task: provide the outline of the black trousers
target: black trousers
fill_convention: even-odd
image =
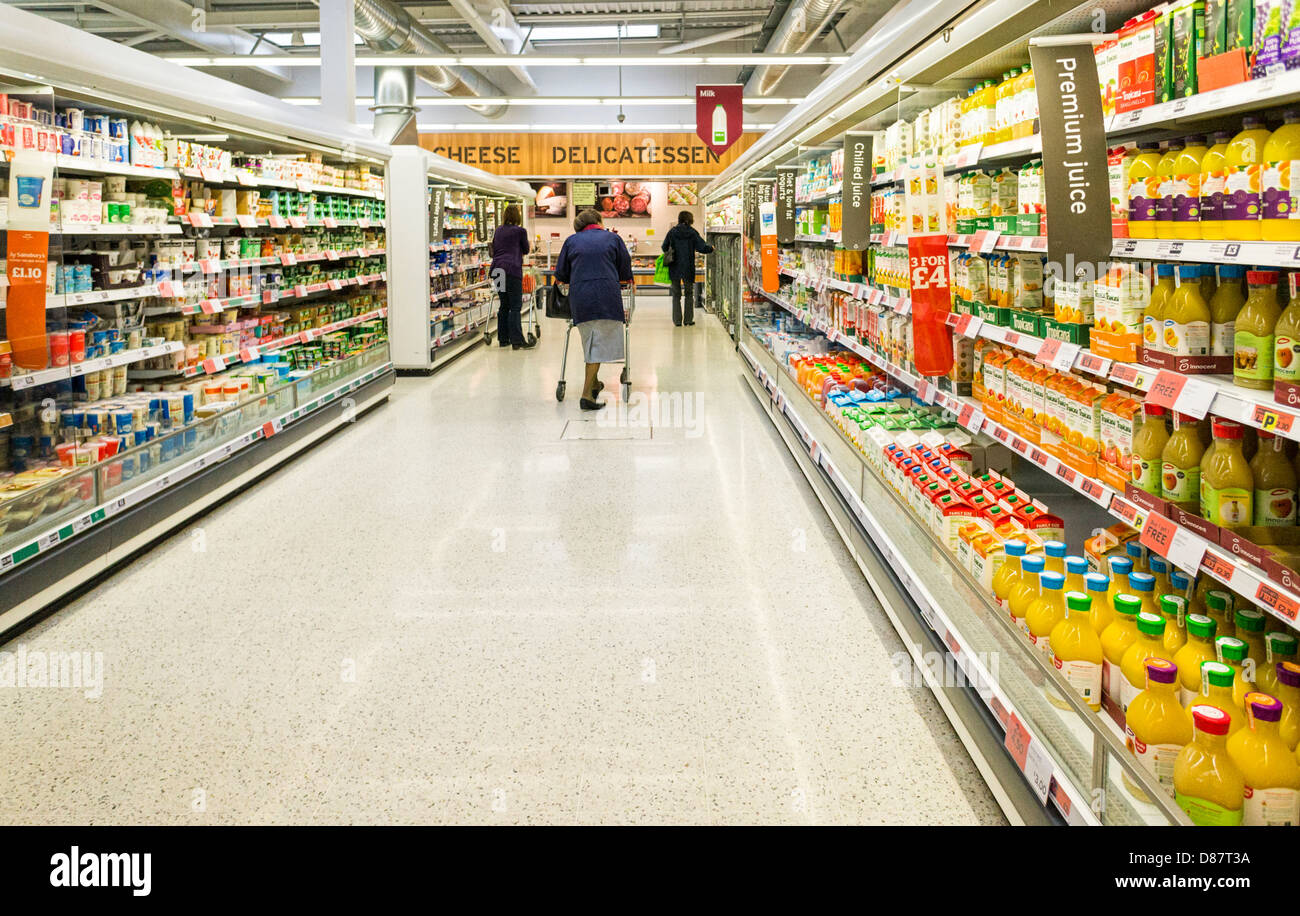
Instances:
[[[672,315],[674,324],[679,326],[684,323],[692,323],[694,319],[694,304],[696,288],[696,283],[694,277],[688,280],[671,279]],[[683,292],[685,296],[685,309],[683,314],[682,305]]]
[[[526,343],[522,328],[521,314],[522,300],[522,277],[505,274],[497,276],[500,304],[497,333],[499,346],[504,347],[517,344],[522,345]]]

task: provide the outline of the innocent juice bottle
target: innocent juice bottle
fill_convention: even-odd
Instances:
[[[1114,618],[1099,637],[1103,652],[1103,682],[1105,693],[1115,704],[1120,705],[1123,679],[1121,664],[1124,654],[1137,639],[1136,616],[1141,609],[1141,601],[1135,596],[1127,594],[1116,595],[1113,607],[1115,612]]]
[[[1069,549],[1065,543],[1058,541],[1046,541],[1044,545],[1045,569],[1049,571],[1064,574],[1065,570],[1065,558]]]
[[[1230,357],[1234,355],[1235,319],[1246,302],[1245,287],[1246,267],[1239,265],[1222,265],[1219,269],[1219,283],[1210,301],[1211,321],[1211,355],[1218,357]]]
[[[1251,607],[1241,607],[1234,612],[1234,622],[1236,630],[1236,638],[1244,642],[1247,648],[1247,656],[1252,664],[1246,666],[1245,679],[1252,684],[1256,684],[1256,673],[1266,665],[1268,652],[1265,643],[1266,622],[1263,613]]]
[[[1154,580],[1154,593],[1156,606],[1159,607],[1159,597],[1170,592],[1169,563],[1167,559],[1152,552],[1148,560],[1148,567]]]
[[[1200,466],[1204,451],[1200,438],[1196,419],[1184,414],[1174,413],[1174,431],[1167,441],[1161,455],[1161,497],[1187,511],[1199,512],[1200,493]]]
[[[1210,705],[1218,708],[1230,716],[1229,734],[1244,726],[1244,712],[1233,696],[1233,686],[1235,675],[1231,667],[1216,661],[1207,661],[1202,664],[1201,673],[1201,693],[1188,708],[1189,713],[1199,705]]]
[[[1237,528],[1250,525],[1253,515],[1254,477],[1242,451],[1242,428],[1240,424],[1215,418],[1213,425],[1215,438],[1215,448],[1202,462],[1201,471],[1202,492],[1201,505],[1202,517],[1223,528]]]
[[[1243,130],[1234,137],[1225,150],[1225,189],[1223,218],[1225,238],[1243,241],[1261,239],[1260,215],[1261,211],[1261,165],[1263,148],[1271,135],[1260,118],[1251,116],[1243,119]]]
[[[1163,636],[1165,620],[1159,615],[1140,610],[1136,618],[1137,638],[1125,651],[1121,659],[1121,672],[1123,676],[1120,686],[1120,707],[1126,711],[1134,698],[1144,689],[1146,680],[1145,663],[1148,658],[1164,658]]]
[[[1227,751],[1227,739],[1230,729],[1230,714],[1211,705],[1199,704],[1192,708],[1193,738],[1176,757],[1173,778],[1176,802],[1196,825],[1211,826],[1240,826],[1243,820],[1245,782],[1243,775]]]
[[[1216,636],[1229,635],[1235,635],[1235,625],[1233,621],[1233,599],[1230,592],[1220,589],[1212,589],[1207,591],[1205,597],[1206,615],[1216,622]]]
[[[1272,527],[1294,527],[1296,523],[1297,477],[1295,470],[1285,451],[1286,440],[1267,432],[1258,431],[1259,449],[1249,464],[1254,478],[1253,525]]]
[[[1044,570],[1044,560],[1042,556],[1025,556],[1021,561],[1022,569],[1022,581],[1013,588],[1009,595],[1008,608],[1012,620],[1020,630],[1028,634],[1025,618],[1031,604],[1040,597],[1040,577]]]
[[[1142,142],[1137,144],[1138,154],[1129,166],[1128,205],[1128,231],[1130,237],[1141,239],[1156,238],[1157,205],[1160,199],[1160,179],[1156,172],[1162,157],[1159,144],[1154,142]]]
[[[1085,586],[1085,595],[1090,599],[1091,605],[1089,620],[1095,632],[1099,635],[1113,618],[1112,602],[1114,597],[1110,594],[1111,578],[1101,573],[1089,573],[1084,576]]]
[[[1257,665],[1255,686],[1262,692],[1281,698],[1277,673],[1277,665],[1281,662],[1295,662],[1300,644],[1295,636],[1283,631],[1270,631],[1265,636],[1265,658],[1263,664]]]
[[[1175,760],[1182,748],[1192,740],[1192,724],[1176,695],[1178,671],[1175,665],[1167,659],[1152,656],[1144,663],[1145,679],[1144,689],[1137,694],[1128,708],[1125,725],[1126,745],[1147,771],[1172,795],[1174,790],[1173,777]]]
[[[1066,556],[1065,561],[1066,572],[1065,589],[1067,593],[1074,592],[1086,593],[1086,584],[1085,577],[1088,572],[1088,562],[1085,557],[1075,556]]]
[[[1293,662],[1279,662],[1275,667],[1277,683],[1275,696],[1283,703],[1283,711],[1280,728],[1282,738],[1292,750],[1296,750],[1300,740],[1300,666]]]
[[[1101,701],[1103,653],[1100,640],[1090,619],[1093,602],[1088,595],[1078,592],[1068,592],[1066,596],[1065,616],[1053,627],[1049,639],[1052,662],[1092,710],[1099,710]]]
[[[1165,658],[1176,660],[1177,653],[1187,642],[1186,627],[1186,599],[1180,595],[1172,594],[1165,594],[1160,597],[1161,614],[1165,621],[1163,644]]]
[[[1237,386],[1261,390],[1271,390],[1273,386],[1273,365],[1276,325],[1281,313],[1277,297],[1278,272],[1271,270],[1247,271],[1248,296],[1245,303],[1237,315],[1234,326],[1234,348],[1233,381]]]
[[[1274,335],[1274,351],[1273,370],[1275,383],[1282,382],[1292,386],[1300,386],[1300,297],[1294,297],[1290,303],[1281,313],[1275,326]],[[1300,178],[1300,170],[1296,173]]]
[[[1129,577],[1127,593],[1138,598],[1140,603],[1140,610],[1159,617],[1159,606],[1156,601],[1154,576],[1149,573],[1133,572]]]
[[[1065,617],[1064,585],[1065,579],[1064,574],[1052,571],[1044,571],[1040,577],[1040,597],[1031,603],[1026,613],[1025,624],[1031,642],[1045,657],[1050,657],[1050,635],[1055,625]]]
[[[1180,702],[1185,706],[1194,703],[1202,690],[1201,667],[1204,662],[1218,660],[1214,644],[1216,626],[1213,619],[1197,614],[1191,614],[1186,617],[1187,641],[1176,653],[1173,660],[1178,669],[1180,685],[1179,694]]]
[[[1296,211],[1300,204],[1300,199],[1293,199],[1291,194],[1292,184],[1291,171],[1300,157],[1300,112],[1288,111],[1284,115],[1284,124],[1272,133],[1263,146],[1261,153],[1261,239],[1268,241],[1300,241],[1300,222],[1296,218]]]
[[[1156,174],[1158,182],[1158,196],[1156,206],[1155,232],[1158,239],[1174,239],[1174,203],[1175,189],[1174,168],[1175,162],[1184,150],[1184,142],[1180,139],[1169,140],[1156,168]]]
[[[1200,189],[1202,162],[1208,151],[1203,135],[1193,135],[1185,139],[1183,149],[1175,157],[1172,167],[1172,221],[1173,237],[1180,239],[1202,239],[1200,220]]]
[[[1127,557],[1111,557],[1108,561],[1110,573],[1107,599],[1105,603],[1109,613],[1099,615],[1099,609],[1094,610],[1094,623],[1100,616],[1105,619],[1095,627],[1100,635],[1115,618],[1114,609],[1116,598],[1120,595],[1128,593],[1128,578],[1133,570],[1133,561]]]
[[[1005,606],[1013,587],[1021,581],[1022,572],[1021,567],[1021,560],[1026,554],[1026,545],[1024,541],[1013,539],[1005,542],[1003,546],[1005,560],[992,577],[992,585],[995,598],[999,606]]]
[[[1243,705],[1244,696],[1252,688],[1245,676],[1245,670],[1248,652],[1246,644],[1241,640],[1235,637],[1220,636],[1216,640],[1216,651],[1218,661],[1229,667],[1233,673],[1233,700],[1239,705]]]
[[[1201,265],[1185,265],[1178,269],[1179,281],[1174,294],[1166,301],[1163,311],[1163,329],[1160,348],[1162,352],[1183,356],[1201,356],[1209,353],[1212,315],[1208,302],[1204,297],[1202,283],[1208,268]]]
[[[1142,326],[1143,346],[1157,351],[1161,350],[1166,306],[1176,289],[1173,264],[1156,264],[1156,282],[1152,288],[1150,297],[1143,312]]]
[[[1165,423],[1165,408],[1147,403],[1144,407],[1144,422],[1134,435],[1132,446],[1133,451],[1131,477],[1134,484],[1143,490],[1154,495],[1160,494],[1162,482],[1162,454],[1169,438]]]
[[[1220,131],[1211,135],[1210,140],[1212,144],[1202,159],[1200,181],[1200,219],[1201,239],[1220,240],[1224,238],[1223,214],[1226,171],[1225,153],[1232,136],[1230,132]]]
[[[1226,747],[1232,760],[1244,777],[1244,826],[1293,826],[1300,822],[1300,763],[1280,735],[1282,703],[1274,697],[1258,692],[1251,692],[1244,698],[1248,717],[1248,727],[1239,730],[1228,739]]]

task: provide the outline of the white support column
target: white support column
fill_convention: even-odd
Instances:
[[[390,346],[394,364],[398,369],[427,370],[431,365],[429,262],[429,212],[426,200],[428,179],[426,154],[419,147],[401,146],[395,148],[387,170],[387,181],[388,294]]]
[[[320,0],[319,9],[321,64],[320,74],[321,110],[325,117],[349,123],[356,123],[355,33],[354,0]]]

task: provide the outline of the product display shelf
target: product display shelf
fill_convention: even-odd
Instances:
[[[348,287],[359,287],[381,282],[385,279],[384,272],[347,277],[309,284],[297,284],[293,286],[268,288],[256,293],[240,296],[214,297],[193,301],[174,300],[171,305],[151,306],[144,309],[145,318],[173,314],[188,315],[203,314],[212,314],[231,308],[249,308],[275,304],[281,301],[310,298],[323,293],[341,291]]]
[[[432,293],[429,299],[433,302],[442,301],[448,299],[455,299],[470,291],[490,285],[491,280],[484,280],[455,289]]]
[[[719,234],[739,235],[741,231],[740,226],[710,226],[706,228],[706,233]]]
[[[0,379],[0,387],[9,386],[17,391],[54,383],[110,368],[130,364],[180,351],[185,346],[178,342],[166,342],[161,344],[129,350],[103,357],[90,359],[64,366],[15,375],[8,379]]]
[[[1069,824],[1150,824],[1187,823],[1185,816],[1128,754],[1123,736],[1108,717],[1089,710],[1059,673],[1028,644],[996,605],[928,529],[915,522],[910,510],[864,459],[860,451],[826,416],[748,330],[738,352],[754,374],[774,415],[783,415],[799,433],[799,459],[809,458],[824,475],[915,605],[921,621],[952,659],[1000,732],[997,737],[1008,753],[985,757],[1005,791],[1008,779],[1023,779],[1040,804],[1049,805]],[[1127,787],[1140,785],[1148,798],[1136,799]],[[899,526],[900,516],[914,523]],[[895,601],[892,614],[902,611]],[[935,663],[914,659],[918,665]],[[1054,508],[1061,499],[1052,495]]]

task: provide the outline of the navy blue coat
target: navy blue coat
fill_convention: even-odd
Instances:
[[[669,278],[676,280],[695,280],[695,253],[710,254],[715,250],[709,246],[694,227],[688,224],[678,223],[669,230],[664,239],[661,248],[666,253],[672,245],[675,251],[675,260],[669,267]]]
[[[558,281],[569,284],[570,309],[575,323],[601,319],[624,321],[624,311],[619,282],[631,282],[633,277],[630,254],[621,237],[600,227],[590,227],[568,237],[564,242],[555,267],[555,276]]]

